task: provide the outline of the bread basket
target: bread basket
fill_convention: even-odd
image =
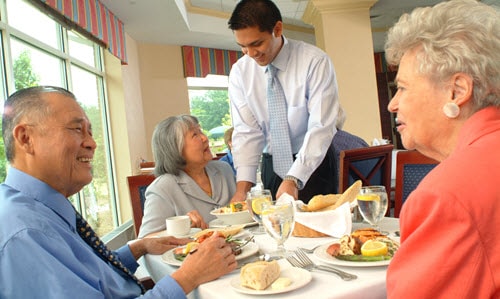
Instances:
[[[310,228],[297,222],[295,222],[294,231],[293,229],[292,235],[296,237],[305,237],[310,238],[321,237],[325,237],[329,235],[317,231]]]
[[[300,206],[296,212],[296,219],[294,228],[292,235],[296,237],[306,237],[310,238],[331,236],[335,236],[341,231],[348,230],[350,234],[352,222],[349,204],[354,201],[361,187],[362,183],[359,179],[343,193],[339,194],[317,195],[312,198],[307,205]],[[321,230],[317,231],[311,227]],[[340,206],[344,208],[339,209]]]

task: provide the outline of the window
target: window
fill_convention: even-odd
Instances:
[[[226,151],[226,147],[223,140],[224,131],[232,126],[230,111],[229,99],[227,87],[228,87],[228,76],[214,75],[209,75],[205,78],[201,78],[187,77],[191,114],[197,117],[202,128],[209,138],[211,150],[214,155]]]
[[[70,200],[97,232],[101,236],[113,230],[118,224],[113,177],[107,119],[107,106],[105,96],[105,85],[102,58],[102,47],[74,31],[68,30],[34,6],[23,0],[12,1],[0,0],[0,11],[5,12],[0,23],[2,44],[1,53],[3,62],[1,66],[3,80],[0,83],[0,90],[2,94],[2,110],[4,99],[15,91],[26,87],[38,85],[51,85],[63,87],[72,91],[87,114],[93,126],[93,134],[98,146],[93,160],[94,178],[92,182],[77,194],[73,195]],[[2,139],[0,141],[0,180],[4,181],[7,169]]]

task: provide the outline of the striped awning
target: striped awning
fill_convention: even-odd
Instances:
[[[184,68],[184,77],[205,77],[209,74],[222,75],[229,75],[232,66],[239,58],[243,56],[243,52],[238,51],[217,49],[188,46],[182,46],[182,52]]]
[[[99,40],[104,43],[110,52],[121,60],[123,65],[127,63],[127,58],[125,46],[124,25],[121,21],[98,0],[35,0],[42,2],[48,6],[72,23],[83,29]]]

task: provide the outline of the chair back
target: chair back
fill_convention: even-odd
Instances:
[[[378,185],[384,185],[390,199],[391,185],[392,153],[393,147],[392,143],[387,145],[373,146],[364,148],[360,148],[341,151],[340,156],[340,163],[339,167],[340,171],[339,186],[339,193],[342,193],[357,180],[361,180],[363,186]],[[389,214],[390,209],[389,207],[388,212]]]
[[[394,200],[395,204],[394,209],[394,217],[399,218],[400,211],[404,202],[411,192],[417,187],[420,182],[439,162],[429,157],[427,157],[415,150],[409,151],[401,151],[397,152],[396,165],[395,192]]]
[[[138,236],[140,227],[142,222],[145,198],[145,194],[146,188],[155,180],[155,176],[148,174],[142,174],[140,175],[128,176],[127,181],[129,189],[131,203],[133,214],[134,225],[136,236]]]

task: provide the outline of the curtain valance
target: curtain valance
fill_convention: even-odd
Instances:
[[[123,65],[127,63],[127,57],[125,47],[124,24],[98,0],[31,0],[40,2],[48,6],[53,11],[72,23],[81,28],[106,45],[109,51],[121,60]]]
[[[209,74],[224,75],[228,75],[232,66],[239,58],[243,56],[243,53],[239,51],[215,49],[190,46],[182,46],[182,52],[184,68],[184,77],[205,77]]]

